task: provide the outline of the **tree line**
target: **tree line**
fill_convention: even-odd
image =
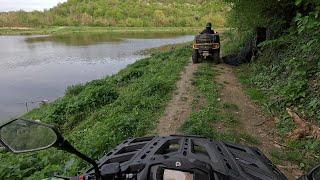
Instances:
[[[0,27],[29,27],[52,26],[78,26],[82,25],[89,26],[107,26],[140,27],[149,27],[153,26],[158,27],[196,27],[203,26],[206,22],[211,21],[216,26],[223,26],[225,22],[225,15],[228,8],[225,3],[220,0],[135,0],[68,0],[67,2],[59,4],[55,7],[49,10],[28,12],[22,11],[0,13]]]

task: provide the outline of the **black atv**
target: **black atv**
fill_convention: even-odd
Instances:
[[[55,147],[76,155],[93,166],[83,175],[72,177],[64,177],[55,175],[55,179],[68,180],[272,180],[285,180],[287,179],[271,161],[257,148],[225,142],[217,141],[212,141],[203,137],[195,136],[189,136],[173,135],[165,137],[156,136],[136,138],[130,138],[107,153],[98,161],[96,161],[75,149],[62,135],[55,127],[35,121],[20,119],[16,119],[0,126],[0,144],[13,153],[23,153],[41,150],[51,147]],[[320,166],[317,166],[309,173],[299,178],[299,180],[320,180]]]
[[[198,63],[202,60],[200,59],[210,59],[216,62],[216,63],[220,63],[221,62],[220,57],[220,37],[218,33],[214,34],[202,34],[195,36],[193,47],[193,51],[192,60],[194,64],[197,63]]]

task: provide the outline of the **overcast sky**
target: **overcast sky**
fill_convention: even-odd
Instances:
[[[39,10],[48,9],[53,7],[59,3],[60,2],[65,2],[68,0],[0,0],[0,12],[9,11],[14,11],[19,10],[21,9],[26,11]]]

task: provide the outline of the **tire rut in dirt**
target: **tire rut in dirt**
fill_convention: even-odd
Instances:
[[[164,115],[160,118],[155,134],[160,135],[170,135],[179,133],[178,130],[183,124],[184,122],[189,116],[192,110],[192,106],[193,98],[192,94],[193,90],[193,86],[191,81],[193,77],[194,71],[195,73],[199,65],[190,62],[185,68],[181,75],[181,79],[177,83],[177,88],[174,92],[171,100],[166,107]]]

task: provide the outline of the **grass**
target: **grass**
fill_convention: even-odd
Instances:
[[[258,103],[261,105],[263,105],[267,103],[266,92],[264,92],[256,88],[251,84],[250,79],[251,74],[247,71],[244,70],[248,70],[249,67],[250,66],[245,64],[238,68],[236,68],[236,72],[235,70],[238,79],[246,88],[244,89],[246,93],[247,94],[251,97],[249,98],[256,103]]]
[[[237,110],[239,108],[235,105],[229,104],[223,104],[218,100],[220,92],[221,85],[212,82],[214,78],[217,74],[217,72],[213,70],[211,63],[202,63],[196,73],[193,82],[196,90],[194,93],[195,100],[194,105],[198,102],[200,97],[204,97],[206,102],[204,104],[198,111],[197,108],[193,108],[193,111],[181,129],[185,134],[195,135],[199,135],[204,136],[210,139],[217,140],[221,140],[234,142],[238,143],[242,142],[243,143],[254,145],[260,144],[259,140],[250,135],[238,130],[241,128],[241,124],[231,111]],[[226,112],[225,109],[230,109]]]
[[[32,119],[40,119],[44,122],[57,125],[66,137],[76,148],[95,159],[97,159],[116,145],[128,137],[144,136],[154,129],[157,123],[158,118],[162,115],[165,107],[171,96],[181,72],[188,61],[191,54],[189,46],[173,47],[166,51],[152,54],[150,58],[143,59],[138,61],[124,69],[115,75],[70,87],[66,91],[65,96],[50,104],[34,110],[27,114],[26,117]],[[52,176],[56,172],[60,174],[71,175],[75,175],[79,172],[82,172],[89,166],[77,158],[61,151],[51,149],[33,154],[14,155],[7,153],[1,153],[0,176],[5,179],[40,179]]]
[[[137,33],[141,32],[152,33],[152,32],[157,33],[193,33],[191,34],[197,33],[203,28],[199,27],[99,27],[77,26],[54,26],[54,27],[32,28],[7,27],[0,27],[0,35],[33,35],[37,34],[42,35],[59,35],[79,33],[127,33],[125,32],[132,33]]]

